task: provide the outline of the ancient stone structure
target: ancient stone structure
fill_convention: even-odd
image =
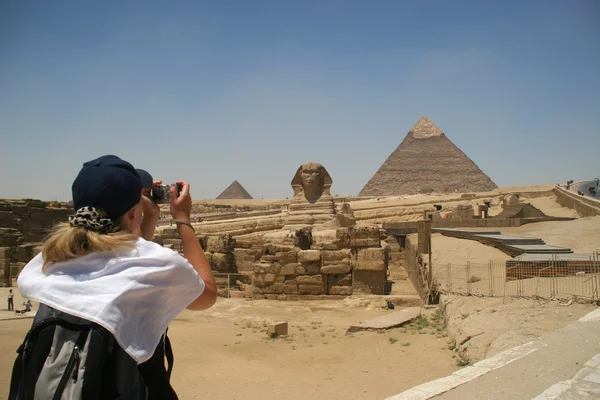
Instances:
[[[514,193],[509,193],[504,196],[502,200],[502,208],[505,209],[510,207],[514,207],[519,205],[520,201],[520,199],[518,195]]]
[[[469,202],[462,202],[455,207],[447,216],[447,218],[468,219],[474,218],[474,209],[473,205]]]
[[[478,192],[489,191],[497,188],[496,184],[478,168],[476,164],[471,160],[445,136],[444,132],[424,115],[412,128],[399,146],[388,158],[360,192],[359,196],[387,196],[424,193],[444,193],[473,191]]]
[[[21,268],[37,254],[39,244],[57,222],[66,221],[68,216],[73,211],[68,203],[51,203],[38,200],[24,199],[26,200],[0,200],[0,276],[5,286],[10,286],[13,278],[17,276]]]
[[[336,208],[332,197],[330,193],[330,189],[333,182],[328,172],[321,164],[313,163],[305,163],[299,167],[291,183],[292,188],[294,192],[294,196],[289,207],[284,229],[290,229],[299,228],[321,224],[331,221],[336,213]]]
[[[381,294],[385,291],[390,250],[385,241],[386,233],[373,224],[357,224],[350,206],[346,202],[336,206],[330,192],[332,180],[326,169],[320,164],[308,163],[300,165],[291,183],[294,195],[287,212],[283,211],[281,215],[267,216],[251,220],[195,224],[199,240],[216,275],[220,293],[224,295],[229,287],[231,296],[237,296],[285,300],[342,297],[358,293]],[[161,228],[155,237],[156,242],[181,252],[181,242],[174,227]]]
[[[219,195],[216,199],[252,199],[252,197],[243,187],[240,183],[236,180]]]

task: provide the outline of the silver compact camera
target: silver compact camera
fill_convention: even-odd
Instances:
[[[153,201],[157,204],[169,204],[170,200],[169,185],[158,185],[152,188],[151,197]],[[182,184],[176,184],[177,196],[178,198],[182,189]]]

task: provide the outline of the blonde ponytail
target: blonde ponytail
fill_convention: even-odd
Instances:
[[[138,239],[138,236],[125,231],[118,231],[113,233],[103,234],[86,229],[82,227],[72,226],[68,223],[60,223],[55,225],[51,233],[42,245],[42,255],[44,260],[43,271],[45,273],[48,264],[69,260],[95,252],[114,252],[119,248],[124,246],[134,248],[135,246],[133,242]]]

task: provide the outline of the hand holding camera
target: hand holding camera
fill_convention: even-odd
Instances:
[[[190,194],[190,186],[187,182],[179,181],[174,184],[171,184],[169,188],[169,192],[170,212],[174,219],[182,220],[189,223],[191,214],[192,200]]]

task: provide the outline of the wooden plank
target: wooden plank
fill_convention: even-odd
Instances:
[[[411,307],[409,308],[392,312],[372,319],[355,324],[350,326],[347,332],[354,332],[362,330],[373,330],[388,329],[399,326],[412,321],[421,314],[421,307]]]

